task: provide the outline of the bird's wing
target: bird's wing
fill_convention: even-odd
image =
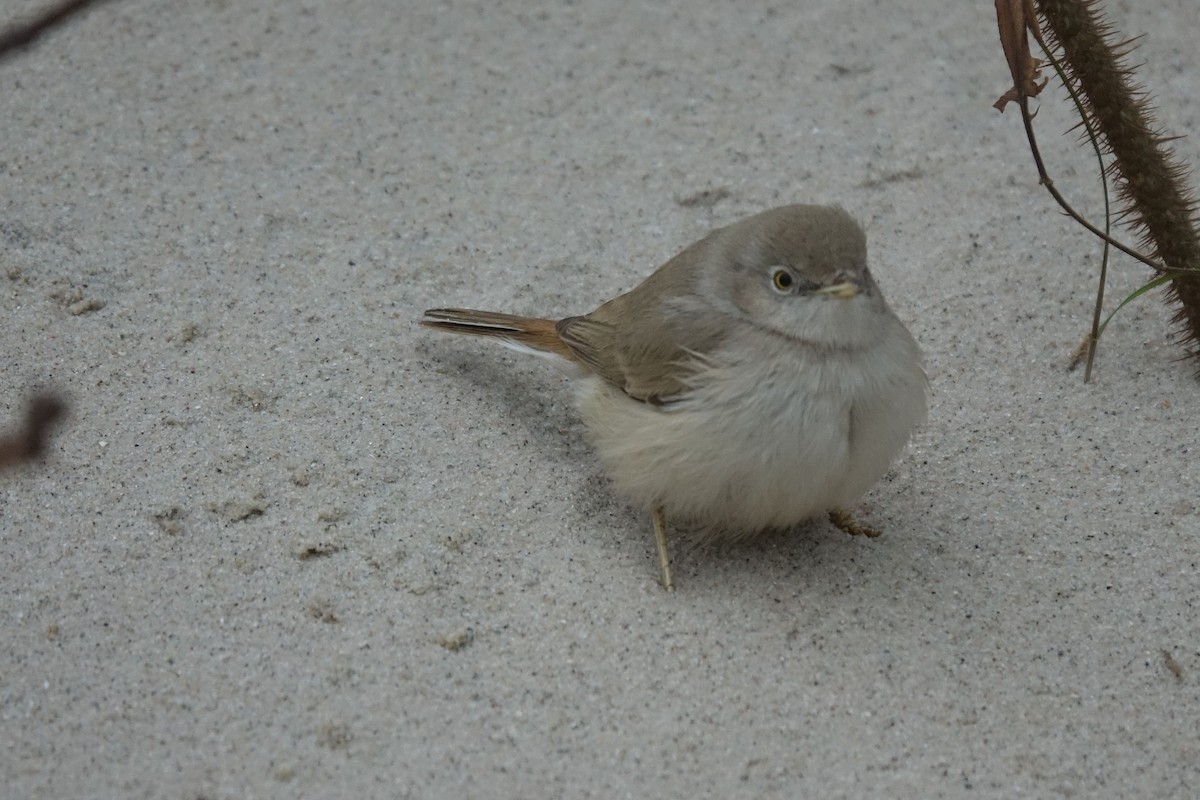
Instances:
[[[630,303],[628,294],[617,298],[588,315],[563,319],[556,325],[560,338],[581,362],[607,382],[621,389],[634,399],[658,405],[669,403],[687,391],[689,378],[724,339],[726,328],[714,312],[689,313],[685,310],[667,310],[661,307],[635,308],[637,297]]]

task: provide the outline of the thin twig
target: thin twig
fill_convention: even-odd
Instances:
[[[1096,227],[1076,211],[1059,191],[1046,171],[1032,126],[1032,117],[1028,108],[1028,99],[1023,93],[1017,97],[1027,138],[1039,175],[1039,182],[1045,186],[1055,200],[1069,216],[1104,241],[1161,273],[1191,273],[1195,270],[1173,270],[1159,263],[1123,243]]]
[[[66,22],[70,18],[93,5],[97,5],[105,0],[65,0],[67,1],[46,10],[41,15],[26,23],[19,23],[8,30],[0,34],[0,60],[30,45],[44,34]]]
[[[30,401],[22,429],[11,436],[0,438],[0,469],[37,458],[43,451],[49,430],[65,413],[67,405],[60,399],[50,395],[40,395]]]
[[[1044,42],[1039,39],[1039,46],[1073,100],[1098,162],[1104,208],[1105,234],[1111,234],[1111,206],[1107,173],[1098,136],[1084,106],[1083,100],[1057,60]],[[1102,256],[1091,330],[1087,343],[1084,383],[1090,382],[1101,329],[1101,323],[1110,250],[1109,241],[1103,241]]]

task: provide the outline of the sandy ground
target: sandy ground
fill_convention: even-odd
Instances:
[[[102,6],[0,68],[0,428],[18,420],[26,393],[47,385],[68,395],[73,409],[41,466],[0,475],[0,774],[9,798],[504,797],[1195,797],[1200,790],[1200,472],[1196,467],[1200,385],[1170,339],[1169,309],[1147,297],[1110,326],[1091,385],[1064,367],[1089,322],[1100,250],[1039,189],[1017,116],[989,107],[1008,84],[990,3],[836,1],[719,3],[264,2],[120,0]],[[744,545],[676,544],[676,593],[659,589],[648,519],[616,497],[583,438],[567,377],[543,362],[416,327],[422,308],[461,304],[549,316],[590,311],[708,230],[769,206],[792,202],[840,202],[864,222],[877,278],[924,348],[933,389],[930,421],[858,510],[884,537],[852,540],[821,521]],[[1111,4],[1118,25],[1147,37],[1137,56],[1171,134],[1197,131],[1200,91],[1193,0]],[[1055,92],[1037,119],[1053,172],[1081,207],[1099,209],[1093,158],[1062,133],[1073,120]],[[1117,258],[1110,296],[1119,298],[1146,277],[1142,267]],[[1181,160],[1200,165],[1200,139],[1176,143]],[[5,19],[40,5],[9,0]]]

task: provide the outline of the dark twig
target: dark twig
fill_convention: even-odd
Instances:
[[[1040,181],[1060,206],[1064,212],[1099,238],[1130,256],[1144,263],[1159,272],[1184,272],[1184,270],[1172,270],[1130,247],[1098,228],[1076,211],[1058,190],[1046,169],[1039,150],[1032,124],[1033,117],[1028,107],[1028,96],[1021,94],[1017,97],[1025,130]]]
[[[0,469],[36,459],[43,452],[48,433],[53,424],[66,413],[66,405],[61,399],[48,395],[43,395],[33,398],[28,407],[24,428],[11,436],[0,438]]]
[[[46,10],[41,15],[26,23],[19,23],[0,34],[0,60],[30,45],[44,34],[63,24],[72,17],[93,5],[97,5],[106,0],[68,0]]]

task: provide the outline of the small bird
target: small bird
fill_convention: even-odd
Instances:
[[[878,536],[876,531],[858,522],[847,508],[884,475],[927,412],[927,381],[916,341],[888,305],[868,268],[865,234],[851,216],[837,206],[791,205],[768,210],[714,231],[670,259],[634,289],[607,302],[589,314],[554,320],[455,308],[427,310],[421,323],[434,329],[491,338],[520,351],[552,356],[578,366],[580,375],[576,399],[592,444],[619,490],[651,513],[664,588],[672,590],[665,519],[703,525],[721,536],[744,537],[826,514],[836,526],[854,535]]]

